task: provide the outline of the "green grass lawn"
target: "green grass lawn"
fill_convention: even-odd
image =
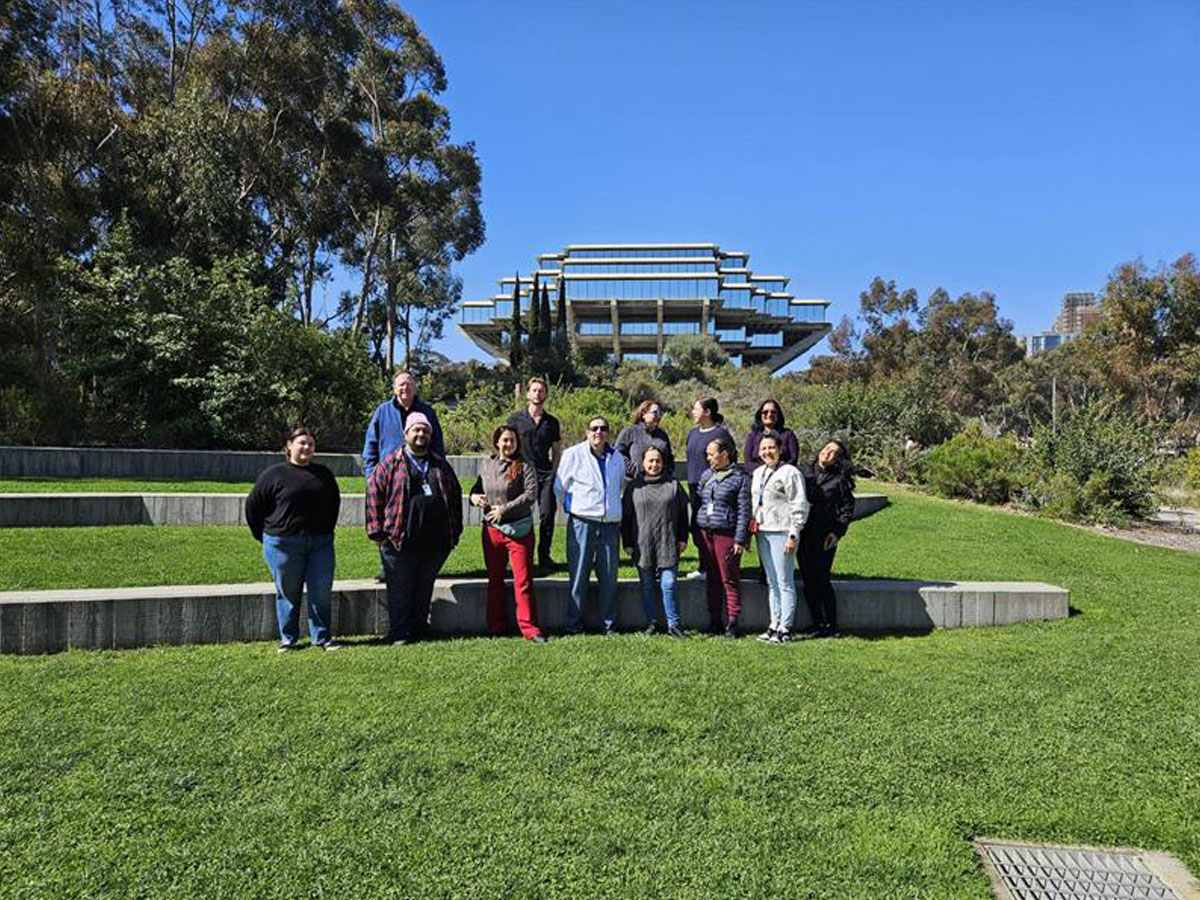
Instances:
[[[0,479],[0,494],[11,493],[182,493],[192,492],[207,493],[248,493],[253,486],[253,482],[234,482],[195,480],[166,480],[113,478],[105,479],[83,478],[49,479],[29,478]],[[359,476],[338,476],[337,480],[342,493],[365,493],[365,480]]]
[[[0,528],[0,591],[164,585],[260,582],[272,580],[260,548],[245,527],[219,526],[194,527],[116,526],[80,528]],[[336,531],[337,579],[370,578],[380,570],[379,554],[361,527],[344,527]],[[468,527],[442,570],[443,576],[486,577],[479,527]],[[555,529],[554,556],[562,564],[566,556],[564,528]],[[688,573],[696,568],[696,549],[689,546],[680,570]],[[636,578],[636,569],[624,558],[621,577]],[[751,551],[743,566],[757,565],[757,558]],[[553,576],[566,578],[565,564]]]
[[[4,897],[657,898],[989,898],[991,894],[968,841],[976,835],[1165,849],[1200,874],[1200,566],[1195,555],[1126,543],[1060,524],[893,491],[894,507],[853,527],[834,568],[843,575],[1047,581],[1070,588],[1077,615],[1063,621],[905,637],[857,638],[774,647],[744,640],[585,637],[530,647],[515,639],[446,640],[403,648],[356,645],[332,655],[311,650],[280,657],[268,643],[0,659],[0,891]],[[63,529],[55,557],[96,556],[82,529]],[[208,529],[120,529],[121,535],[203,533]],[[265,578],[253,544],[246,550],[250,577]],[[244,536],[213,543],[210,554],[229,553]],[[375,559],[366,551],[353,563],[370,571]]]

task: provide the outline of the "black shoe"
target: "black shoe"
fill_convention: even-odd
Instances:
[[[687,639],[687,636],[680,628],[672,626],[667,628],[667,635],[672,638],[677,639]]]
[[[657,629],[654,621],[649,622],[644,630],[644,634],[647,636],[651,636],[655,634]]]
[[[802,640],[813,639],[821,635],[822,629],[820,626],[813,625],[804,629],[796,634],[795,637]]]
[[[537,644],[545,644],[547,640],[544,635],[540,634],[536,634],[526,639],[528,643]]]
[[[712,622],[704,631],[705,634],[711,636],[719,636],[724,632],[719,622]]]
[[[841,638],[845,636],[843,632],[833,626],[826,626],[820,630],[817,637],[824,638]]]
[[[382,584],[386,583],[386,577],[384,572],[381,571],[374,576],[374,581],[377,583]]]
[[[738,636],[737,631],[737,620],[730,620],[726,626],[722,635],[726,639],[737,639]]]
[[[786,629],[783,629],[776,632],[775,635],[774,643],[785,644],[793,641],[793,636],[790,631]]]
[[[602,633],[604,637],[614,637],[617,633],[615,626],[604,626]]]
[[[391,645],[397,647],[406,645],[412,642],[412,638],[409,636],[404,636],[395,636],[388,639]]]
[[[301,646],[296,642],[281,642],[277,649],[277,653],[286,653],[300,650]]]

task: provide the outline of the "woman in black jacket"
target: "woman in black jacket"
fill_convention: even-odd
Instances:
[[[845,535],[854,514],[854,486],[853,467],[846,447],[841,441],[831,440],[823,446],[810,466],[803,468],[807,496],[811,505],[809,515],[801,534],[798,558],[801,569],[804,595],[812,620],[807,636],[825,637],[836,635],[836,600],[831,581],[831,570],[839,540]]]
[[[731,441],[723,437],[710,441],[707,450],[708,468],[702,473],[698,489],[699,503],[695,520],[698,548],[704,560],[706,575],[706,596],[710,620],[709,634],[721,634],[722,604],[725,610],[724,638],[736,638],[741,606],[741,556],[748,543],[751,506],[750,490],[751,478],[740,465],[733,462],[735,453]]]

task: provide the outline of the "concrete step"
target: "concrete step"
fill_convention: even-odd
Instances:
[[[0,493],[0,527],[60,527],[134,525],[204,526],[213,525],[244,525],[244,495],[212,493],[153,493],[137,494],[115,493]],[[365,521],[365,499],[363,494],[343,495],[338,525],[364,527]],[[863,518],[887,506],[889,498],[881,494],[856,495],[855,519]],[[481,513],[464,498],[463,512],[465,524],[478,525],[482,522]],[[564,521],[565,515],[559,510],[558,521]]]
[[[119,649],[152,646],[277,640],[273,586],[269,583],[98,589],[0,593],[0,653],[39,654],[75,649]],[[839,626],[854,632],[923,632],[937,628],[1006,625],[1024,621],[1066,618],[1069,612],[1069,591],[1048,584],[1015,582],[942,582],[903,580],[836,580]],[[486,633],[486,580],[444,579],[437,582],[431,613],[431,631],[445,635],[477,635]],[[384,587],[369,580],[343,580],[334,583],[332,626],[336,636],[385,634],[388,628]],[[565,622],[567,582],[560,579],[539,579],[535,585],[539,623],[553,631]],[[677,595],[685,627],[698,628],[708,624],[703,580],[680,580]],[[763,629],[768,622],[766,589],[744,580],[741,627],[748,634]],[[618,628],[641,628],[646,624],[636,580],[621,581],[618,592]],[[797,629],[810,625],[798,584]],[[593,604],[588,620],[592,628],[598,625]],[[507,590],[511,621],[511,586]]]

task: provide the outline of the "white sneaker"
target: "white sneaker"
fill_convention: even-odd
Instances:
[[[704,572],[699,571],[695,571],[684,576],[684,580],[706,580],[706,576]]]
[[[774,642],[776,638],[776,633],[775,629],[769,627],[767,630],[757,636],[757,640],[764,642]]]

